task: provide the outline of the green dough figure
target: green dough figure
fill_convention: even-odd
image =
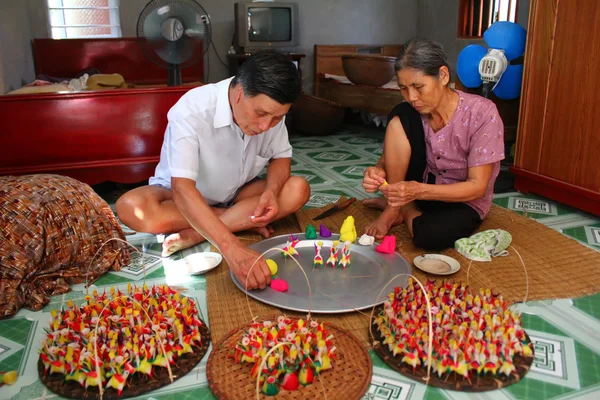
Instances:
[[[306,233],[305,237],[310,240],[315,239],[317,238],[317,234],[316,229],[313,225],[308,225],[306,229]]]

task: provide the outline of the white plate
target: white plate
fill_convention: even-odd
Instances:
[[[218,266],[222,261],[222,255],[218,253],[212,252],[200,252],[196,253],[193,253],[185,257],[181,261],[183,265],[179,266],[187,269],[187,273],[191,275],[195,275],[202,274]]]
[[[450,275],[456,273],[460,268],[460,263],[453,258],[444,255],[436,254],[424,254],[426,255],[414,257],[414,265],[421,270],[425,272],[437,275]]]

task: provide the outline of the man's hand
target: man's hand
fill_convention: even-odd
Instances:
[[[385,171],[378,167],[368,167],[365,172],[362,184],[363,187],[367,193],[372,193],[376,192],[385,181],[386,175]]]
[[[388,205],[392,207],[399,207],[418,199],[419,194],[421,193],[423,184],[413,181],[408,181],[406,182],[400,182],[383,186],[380,189],[387,200]]]
[[[239,246],[233,247],[229,253],[225,257],[231,269],[240,282],[249,290],[258,288],[263,289],[270,284],[271,276],[270,270],[263,257],[258,253],[241,244]]]
[[[272,191],[266,190],[261,196],[257,206],[252,217],[252,220],[257,226],[264,227],[273,220],[278,213],[279,209],[276,197]]]

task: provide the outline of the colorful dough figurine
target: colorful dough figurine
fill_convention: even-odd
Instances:
[[[317,238],[317,234],[316,229],[313,225],[308,225],[306,229],[305,238],[309,240],[312,240]]]
[[[350,242],[345,242],[342,251],[342,255],[339,264],[341,266],[345,269],[346,267],[350,265],[351,261],[350,260],[350,250],[349,245],[350,247]]]
[[[84,303],[80,306],[69,299],[65,311],[52,310],[50,322],[42,342],[40,357],[44,367],[44,374],[63,374],[65,381],[75,381],[85,388],[101,385],[107,389],[111,388],[118,394],[135,379],[150,377],[160,369],[175,368],[180,357],[198,350],[202,343],[200,328],[203,324],[199,317],[198,308],[194,300],[183,296],[167,286],[133,287],[129,283],[126,295],[112,287],[109,293],[86,295]],[[93,342],[100,344],[94,349]],[[166,338],[160,345],[160,338]]]
[[[340,229],[340,241],[353,243],[356,241],[357,237],[356,229],[354,223],[354,219],[352,216],[348,216],[344,221]]]
[[[515,373],[514,357],[518,354],[526,358],[533,357],[532,344],[527,340],[525,332],[522,327],[520,316],[509,309],[502,296],[493,295],[489,289],[472,292],[463,284],[444,282],[438,283],[430,281],[424,285],[431,304],[432,319],[434,328],[432,362],[432,370],[442,379],[451,375],[469,380],[471,376],[491,375],[492,377],[509,376]],[[427,369],[428,351],[427,306],[424,293],[411,277],[406,288],[397,287],[389,295],[382,309],[373,322],[381,334],[381,342],[402,362],[412,367],[413,371],[418,368]]]
[[[288,256],[292,257],[298,255],[299,255],[295,248],[299,242],[298,238],[292,235],[291,234],[291,238],[292,240],[290,244],[289,240],[286,245],[282,250],[282,254],[285,260]]]
[[[337,241],[334,241],[330,250],[330,254],[328,259],[326,263],[326,265],[330,265],[331,263],[332,268],[335,268],[337,264],[338,258],[338,248],[339,241],[335,240]]]
[[[319,233],[320,236],[324,238],[328,238],[332,236],[332,234],[330,230],[323,224],[320,224]]]
[[[323,267],[323,258],[320,253],[323,244],[320,240],[314,244],[316,254],[314,258],[313,267],[315,268],[319,267]]]
[[[17,379],[18,376],[17,371],[10,371],[8,372],[0,372],[0,387],[5,384],[10,385],[16,383]]]
[[[284,316],[279,316],[276,321],[254,322],[232,347],[229,357],[239,364],[253,364],[250,375],[256,380],[264,358],[269,351],[281,343],[285,343],[274,350],[267,358],[260,375],[260,382],[263,394],[270,396],[276,396],[281,389],[292,391],[298,389],[300,385],[304,386],[312,384],[316,376],[334,367],[333,361],[336,357],[335,348],[332,342],[333,337],[323,324],[311,319],[305,321],[301,319],[297,320]]]

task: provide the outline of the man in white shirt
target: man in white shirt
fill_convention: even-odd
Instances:
[[[301,94],[301,83],[297,69],[287,57],[275,51],[263,51],[255,54],[242,64],[235,77],[190,90],[171,108],[159,163],[149,185],[134,189],[125,194],[117,201],[116,210],[121,221],[134,230],[158,234],[172,232],[163,243],[163,257],[208,239],[223,254],[236,277],[242,282],[248,282],[248,289],[263,288],[270,283],[270,272],[265,260],[235,237],[232,233],[245,230],[255,230],[268,238],[273,231],[268,224],[298,210],[307,202],[310,195],[309,185],[303,178],[290,176],[292,149],[289,143],[284,118],[291,105]],[[266,179],[258,179],[257,175],[268,164]]]

